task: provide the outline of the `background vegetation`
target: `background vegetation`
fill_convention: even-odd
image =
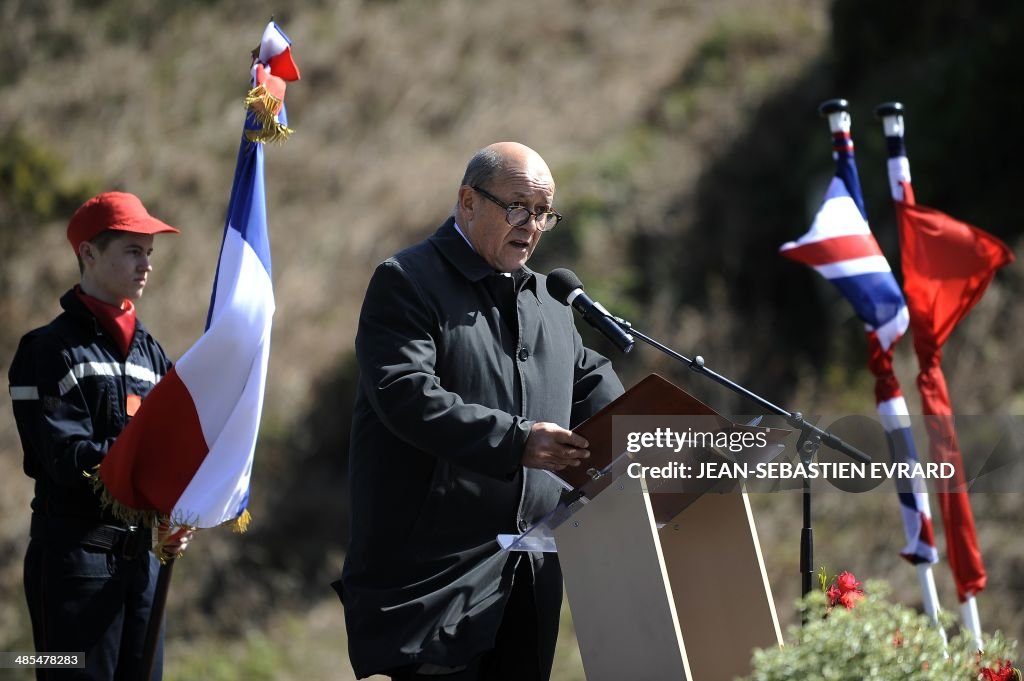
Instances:
[[[984,656],[979,655],[974,637],[965,629],[948,640],[941,635],[928,616],[886,599],[888,584],[876,580],[865,585],[866,594],[846,608],[843,604],[830,604],[830,599],[822,592],[811,592],[802,603],[807,613],[807,624],[793,626],[786,640],[794,644],[758,652],[753,659],[754,671],[746,681],[787,681],[791,679],[820,679],[830,681],[883,681],[896,678],[917,681],[940,681],[1015,678],[1008,661],[1015,655],[1014,647],[997,635],[984,639]]]
[[[347,433],[354,388],[352,337],[365,283],[376,262],[431,231],[448,213],[466,158],[496,139],[522,140],[546,156],[558,183],[558,207],[569,219],[544,242],[532,263],[540,272],[561,265],[575,269],[596,298],[683,352],[704,355],[713,367],[786,405],[824,414],[874,411],[861,327],[827,282],[776,255],[778,245],[805,232],[832,170],[827,125],[815,115],[818,102],[839,95],[851,100],[858,160],[871,223],[894,268],[899,262],[880,127],[871,114],[875,103],[898,98],[908,105],[907,138],[918,199],[992,231],[1019,251],[1020,136],[1011,127],[1024,113],[1018,70],[1024,7],[1012,2],[837,0],[644,0],[520,0],[311,0],[282,7],[239,0],[164,2],[156,0],[2,0],[0,118],[0,367],[7,368],[20,334],[53,318],[57,298],[78,276],[63,230],[74,207],[100,188],[137,192],[155,214],[184,229],[180,237],[159,239],[153,285],[140,306],[142,317],[175,357],[201,333],[237,148],[250,50],[271,13],[291,36],[304,79],[288,90],[290,121],[298,131],[286,145],[267,149],[267,177],[277,311],[265,416],[252,489],[253,529],[244,537],[204,532],[177,569],[170,608],[167,677],[173,679],[347,678],[341,608],[326,585],[339,574],[347,532]],[[990,291],[947,346],[945,365],[956,409],[961,414],[1021,415],[1024,401],[1016,341],[1024,334],[1023,275],[1016,263],[999,274]],[[815,502],[817,563],[891,581],[898,601],[919,605],[915,574],[896,554],[902,544],[896,502],[890,495],[827,495]],[[0,412],[0,650],[26,650],[31,645],[20,581],[31,493],[9,408]],[[1017,638],[1023,634],[1024,549],[1019,543],[1020,494],[989,494],[973,499],[991,585],[980,597],[982,623]],[[799,498],[785,494],[756,497],[759,528],[780,614],[791,622],[798,581]],[[656,369],[725,413],[748,413],[751,407],[641,348],[615,363],[627,384]],[[556,678],[582,679],[567,612]],[[896,362],[913,411],[916,407],[910,342],[903,341]],[[955,608],[955,594],[944,563],[936,569],[943,604]],[[595,347],[613,350],[582,328]]]

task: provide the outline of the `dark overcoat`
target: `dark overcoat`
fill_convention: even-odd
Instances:
[[[373,274],[362,307],[356,341],[360,378],[350,442],[351,540],[338,590],[344,603],[351,661],[358,678],[404,665],[426,663],[448,666],[464,664],[493,646],[517,561],[530,559],[543,641],[556,629],[562,586],[555,554],[503,554],[495,535],[521,531],[541,518],[557,504],[561,487],[543,471],[522,468],[521,458],[532,424],[543,420],[571,428],[622,393],[622,386],[607,359],[583,346],[568,307],[547,295],[545,277],[524,267],[510,277],[496,274],[448,220],[433,236],[383,262]]]

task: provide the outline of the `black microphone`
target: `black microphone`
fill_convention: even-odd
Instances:
[[[599,331],[620,350],[627,353],[631,350],[635,342],[632,336],[624,331],[601,304],[591,299],[583,290],[583,284],[574,272],[565,268],[558,268],[548,274],[546,282],[547,292],[558,301],[566,305],[570,305],[578,311],[588,323]]]

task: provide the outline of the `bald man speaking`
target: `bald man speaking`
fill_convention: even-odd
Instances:
[[[587,442],[569,430],[623,392],[609,360],[583,346],[568,307],[547,295],[544,278],[525,266],[544,234],[563,219],[554,209],[555,184],[546,163],[533,149],[506,141],[479,150],[468,163],[452,215],[431,237],[389,258],[375,269],[364,300],[355,343],[360,377],[350,441],[351,538],[341,580],[335,584],[344,604],[351,662],[358,678],[381,673],[397,680],[472,681],[549,679],[563,591],[556,554],[504,553],[495,541],[498,534],[521,532],[556,507],[560,487],[543,471],[581,465],[589,455]]]

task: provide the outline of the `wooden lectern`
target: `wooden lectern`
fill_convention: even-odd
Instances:
[[[658,375],[650,375],[575,430],[590,441],[591,456],[587,470],[573,469],[560,476],[583,495],[571,513],[563,513],[551,531],[559,555],[587,681],[730,681],[749,672],[753,648],[782,645],[782,637],[748,499],[745,493],[687,493],[658,491],[660,481],[625,475],[621,433],[612,433],[614,417],[692,415],[705,417],[720,430],[750,429],[769,433],[768,441],[778,442],[789,431],[736,425]],[[679,462],[707,460],[708,452],[691,448],[674,455]]]

